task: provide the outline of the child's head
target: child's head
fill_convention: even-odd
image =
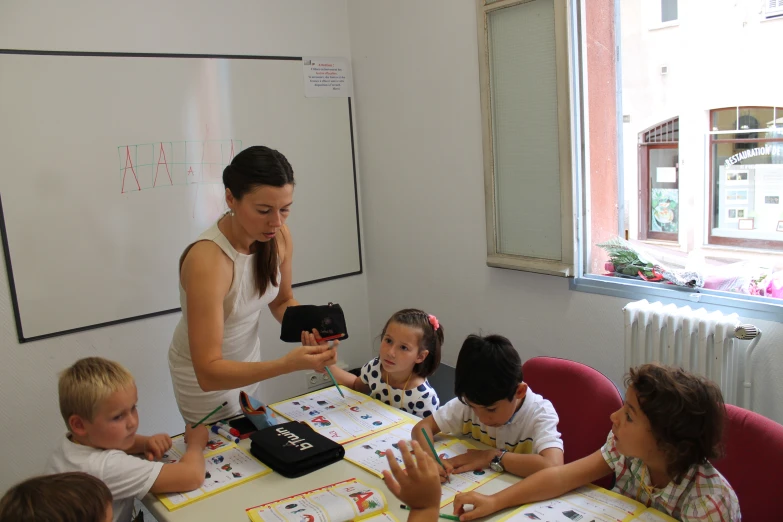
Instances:
[[[70,472],[58,474],[42,476],[29,479],[9,489],[0,501],[0,522],[112,522],[112,496],[108,488],[101,480],[82,472]]]
[[[413,373],[425,378],[434,373],[440,362],[442,345],[444,338],[444,330],[435,317],[417,309],[403,309],[393,314],[382,329],[381,340],[380,359],[384,370],[388,373],[401,375]]]
[[[517,410],[527,391],[527,385],[523,382],[522,365],[519,355],[509,340],[501,335],[491,335],[484,337],[470,334],[463,343],[458,356],[455,374],[455,395],[464,403],[471,407],[483,424],[494,427],[501,426],[508,422]]]
[[[625,382],[627,387],[625,405],[611,416],[618,451],[624,455],[641,459],[649,462],[659,456],[665,460],[668,475],[678,482],[692,465],[701,464],[712,458],[720,456],[725,412],[725,407],[720,389],[711,381],[678,368],[668,367],[653,363],[631,368]]]
[[[133,377],[121,364],[98,357],[91,357],[80,360],[61,373],[59,381],[59,397],[61,413],[69,430],[78,442],[97,448],[126,450],[133,445],[138,422],[138,414],[136,409],[137,391]]]

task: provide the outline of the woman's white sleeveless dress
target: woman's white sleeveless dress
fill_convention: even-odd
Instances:
[[[279,288],[269,284],[264,295],[259,298],[255,283],[255,254],[249,255],[238,253],[219,229],[217,223],[199,236],[195,242],[207,240],[216,243],[233,262],[234,271],[232,284],[223,302],[224,316],[224,328],[222,344],[222,356],[225,360],[257,362],[261,360],[259,329],[260,314],[278,294]],[[191,357],[188,335],[187,308],[186,293],[180,282],[179,291],[182,316],[174,332],[168,355],[169,365],[175,397],[180,411],[186,422],[197,422],[225,401],[229,403],[209,420],[224,419],[241,413],[238,401],[240,389],[259,399],[256,393],[258,382],[239,389],[206,392],[201,389],[197,381]]]

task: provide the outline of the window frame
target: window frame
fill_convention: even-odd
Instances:
[[[586,49],[585,0],[576,0],[570,4],[568,13],[569,21],[570,63],[568,80],[571,92],[580,94],[571,98],[572,144],[572,161],[574,173],[575,212],[577,216],[576,253],[576,275],[568,281],[570,290],[614,297],[629,300],[651,299],[680,306],[702,307],[710,311],[735,312],[742,316],[783,323],[783,300],[778,304],[767,298],[706,289],[695,289],[586,273],[588,253],[592,246],[589,227],[585,223],[590,223],[589,180],[587,166],[589,162],[589,141],[586,135],[588,118],[586,111],[588,95],[586,61],[583,56]],[[622,114],[622,97],[617,96],[617,117]],[[615,13],[616,33],[619,33],[619,13]],[[618,154],[622,157],[622,140],[618,140]],[[621,50],[618,46],[617,64],[621,64]],[[622,172],[618,172],[618,181],[622,181]]]
[[[570,117],[573,99],[568,80],[572,63],[571,46],[569,40],[571,34],[569,10],[577,0],[554,0],[557,89],[557,105],[561,230],[561,260],[552,260],[504,253],[500,251],[498,237],[499,226],[496,200],[495,161],[494,157],[489,38],[489,16],[492,12],[537,0],[476,0],[480,91],[484,169],[487,252],[487,266],[519,270],[572,278],[575,274],[577,248],[574,203],[574,187],[571,149],[573,128]]]

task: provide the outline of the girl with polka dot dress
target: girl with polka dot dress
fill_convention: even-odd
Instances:
[[[368,395],[386,404],[423,418],[431,415],[439,407],[439,400],[436,392],[428,382],[426,378],[434,373],[440,362],[444,332],[436,317],[417,309],[405,309],[394,313],[382,330],[380,355],[363,366],[359,377],[332,365],[330,369],[338,383]]]

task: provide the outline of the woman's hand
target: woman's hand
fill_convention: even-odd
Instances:
[[[324,367],[336,364],[337,360],[337,348],[339,345],[339,341],[334,341],[333,345],[329,346],[325,344],[314,346],[307,345],[298,347],[291,351],[283,358],[284,362],[290,371],[305,370],[318,370],[322,371]]]
[[[313,328],[312,332],[302,331],[301,336],[301,341],[302,345],[307,346],[317,346],[321,344],[328,344],[321,341],[321,336],[317,329]]]
[[[323,341],[318,330],[314,328],[311,333],[306,331],[302,331],[301,337],[301,341],[303,346],[329,346],[328,343]],[[315,371],[322,374],[326,373],[325,367],[320,369],[316,368]],[[339,341],[335,341],[337,344],[332,345],[335,349],[339,345]],[[330,364],[325,365],[330,367]]]

